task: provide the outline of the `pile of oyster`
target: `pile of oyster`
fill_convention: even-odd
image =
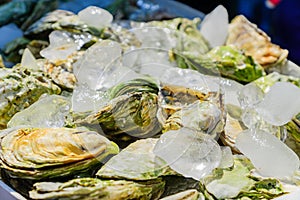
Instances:
[[[30,199],[202,199],[297,199],[300,195],[299,169],[300,143],[300,102],[300,69],[287,59],[288,51],[272,43],[267,35],[243,16],[237,16],[229,23],[226,8],[219,6],[202,20],[198,19],[175,18],[170,20],[143,22],[132,22],[126,28],[113,21],[113,16],[104,9],[90,6],[75,14],[68,11],[58,10],[49,13],[30,27],[25,34],[30,42],[15,49],[23,48],[21,61],[12,68],[0,67],[0,155],[1,179],[19,193]],[[16,39],[14,46],[19,46]],[[35,52],[30,51],[34,45]],[[40,35],[47,36],[44,40]]]

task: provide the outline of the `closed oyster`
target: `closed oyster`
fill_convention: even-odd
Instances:
[[[167,163],[158,157],[154,155],[153,149],[158,140],[157,138],[149,138],[145,139],[142,139],[132,143],[124,149],[118,154],[112,158],[103,166],[100,169],[96,174],[97,177],[102,178],[118,179],[137,180],[142,181],[156,179],[159,177],[169,175],[177,175],[177,173],[170,168]]]
[[[274,178],[267,178],[258,176],[253,173],[254,167],[248,158],[244,156],[240,155],[234,155],[234,166],[230,168],[220,169],[222,168],[217,168],[210,174],[205,177],[201,180],[201,187],[200,191],[205,195],[205,199],[273,199],[286,193],[289,189],[283,187],[283,182],[280,181]]]
[[[282,49],[277,45],[272,43],[270,37],[264,32],[260,29],[254,24],[248,21],[247,18],[242,15],[237,15],[231,22],[229,26],[228,39],[227,37],[226,45],[234,45],[245,52],[245,54],[251,56],[261,65],[266,69],[268,68],[285,62],[288,55],[288,50]]]
[[[174,54],[174,58],[178,64],[182,68],[188,68],[196,70],[203,74],[213,75],[216,76],[220,76],[234,80],[235,80],[241,83],[248,83],[255,80],[260,77],[264,76],[266,74],[264,68],[251,56],[246,54],[242,51],[236,47],[227,45],[228,46],[219,46],[215,47],[205,54],[203,55],[195,55],[191,53],[184,53],[185,59],[183,59],[175,55]]]
[[[190,190],[183,191],[176,194],[165,197],[159,200],[203,200],[205,199],[203,194],[199,192],[195,189],[188,189]]]
[[[77,126],[90,126],[94,127],[98,125],[107,137],[115,141],[133,141],[140,138],[146,138],[156,136],[162,133],[162,130],[166,131],[176,127],[189,126],[188,123],[181,123],[184,121],[186,122],[193,118],[192,122],[197,125],[189,128],[201,129],[203,131],[209,130],[211,132],[215,131],[219,132],[219,122],[222,121],[222,103],[220,97],[216,97],[216,93],[212,92],[204,93],[200,91],[189,88],[174,85],[160,84],[149,78],[131,80],[117,85],[108,91],[108,95],[111,99],[106,106],[102,107],[97,113],[91,114],[83,119],[75,120]],[[206,106],[204,104],[200,110],[206,113],[202,115],[196,112],[189,112],[194,109],[192,104],[204,101],[211,102],[211,104]],[[191,108],[183,114],[181,112],[184,107]],[[177,112],[174,117],[171,116]]]
[[[90,200],[117,200],[138,199],[145,200],[158,199],[162,192],[164,187],[164,182],[160,181],[151,181],[144,183],[139,183],[130,181],[122,180],[102,180],[95,178],[82,178],[78,179],[74,179],[64,183],[56,182],[40,182],[35,184],[33,190],[29,192],[31,199],[67,199]]]
[[[124,149],[118,154],[112,158],[104,165],[100,169],[96,174],[97,177],[101,179],[116,179],[120,180],[124,179],[139,182],[137,183],[142,183],[150,181],[162,181],[161,178],[166,182],[165,186],[165,190],[162,196],[166,196],[188,189],[194,188],[198,188],[199,184],[198,182],[190,178],[186,178],[181,175],[170,168],[168,164],[163,160],[154,154],[153,150],[159,139],[157,138],[148,138],[146,139],[142,139],[132,143]]]
[[[48,179],[67,176],[75,176],[76,174],[91,170],[99,165],[109,155],[118,153],[118,147],[107,139],[96,132],[88,131],[81,131],[76,129],[62,128],[20,128],[6,131],[4,135],[2,135],[0,143],[1,147],[0,155],[2,167],[8,175],[14,178],[29,179],[33,180]]]
[[[95,125],[99,125],[108,138],[120,141],[128,141],[132,139],[143,138],[153,136],[161,131],[161,126],[156,116],[158,108],[158,100],[157,95],[158,91],[158,87],[151,79],[135,79],[137,80],[132,80],[125,83],[121,83],[110,89],[109,95],[112,100],[105,106],[96,113],[88,116],[86,118],[75,121],[76,125],[82,125],[86,126]]]
[[[0,129],[5,128],[7,123],[11,118],[14,114],[26,108],[39,99],[40,96],[45,93],[52,94],[60,94],[61,90],[56,84],[54,84],[50,78],[42,72],[25,69],[18,68],[14,67],[13,69],[1,68],[0,77],[0,114]]]

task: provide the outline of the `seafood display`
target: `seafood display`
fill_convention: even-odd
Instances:
[[[16,64],[10,68],[0,61],[0,180],[27,199],[82,199],[125,200],[129,199],[196,200],[238,199],[242,200],[283,198],[287,195],[299,195],[300,135],[300,73],[298,67],[287,59],[288,51],[272,43],[268,36],[243,16],[237,16],[223,28],[227,32],[220,32],[220,38],[227,38],[218,46],[200,32],[216,22],[214,11],[203,20],[199,18],[190,19],[176,16],[167,16],[162,20],[129,21],[125,25],[114,20],[114,16],[104,9],[96,6],[90,6],[76,13],[63,10],[53,10],[28,26],[22,37],[8,44],[4,50],[4,59]],[[115,1],[108,10],[113,13],[126,1]],[[123,10],[119,15],[127,15],[127,10]]]

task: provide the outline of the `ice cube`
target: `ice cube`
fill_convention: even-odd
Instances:
[[[174,170],[186,177],[190,177],[199,180],[203,177],[209,173],[214,169],[219,166],[221,160],[222,154],[220,147],[217,142],[208,135],[193,131],[189,129],[185,128],[181,128],[181,129],[164,133],[156,144],[154,150],[155,155],[166,161],[169,166]]]
[[[87,84],[89,88],[93,89],[95,90],[98,86],[97,84],[102,74],[106,68],[118,58],[121,56],[122,49],[120,45],[116,42],[105,40],[96,43],[86,50],[85,54],[74,64],[74,73],[78,81],[78,84]],[[112,75],[114,74],[109,74]]]
[[[41,50],[40,54],[45,58],[49,59],[51,61],[62,60],[66,59],[66,58],[77,50],[78,46],[68,33],[64,31],[60,31],[56,30],[56,31],[51,32],[49,36],[50,45],[46,48],[42,50]]]
[[[141,27],[143,28],[139,28],[131,29],[130,31],[135,34],[138,39],[142,42],[142,48],[149,47],[161,49],[169,50],[175,47],[176,45],[176,39],[174,36],[174,31],[170,30],[170,29],[154,27]]]
[[[257,85],[253,83],[249,83],[243,87],[241,87],[239,92],[238,93],[239,97],[238,97],[240,104],[242,108],[252,108],[256,106],[263,98],[264,97],[264,93]]]
[[[163,71],[163,72],[159,78],[162,82],[167,83],[172,85],[176,85],[183,86],[204,92],[220,92],[220,79],[217,77],[215,77],[204,75],[194,70],[188,69],[174,68],[170,68],[170,69]]]
[[[287,146],[281,141],[273,135],[269,133],[262,130],[256,130],[254,131],[246,130],[241,132],[236,139],[236,147],[247,157],[248,157],[256,168],[262,175],[267,176],[280,178],[292,176],[295,171],[299,169],[299,159],[297,155]]]
[[[273,125],[277,126],[281,126],[289,122],[296,114],[300,112],[300,88],[291,83],[287,82],[277,82],[271,87],[269,92],[265,94],[264,98],[255,108],[258,114],[267,122]]]
[[[228,168],[233,166],[234,162],[234,160],[232,152],[230,147],[228,146],[221,146],[222,154],[222,158],[219,166],[217,167],[222,168]]]
[[[224,44],[227,37],[228,31],[228,26],[229,22],[228,15],[227,11],[225,7],[221,5],[218,5],[212,12],[207,15],[206,15],[201,24],[201,26],[200,31],[205,38],[209,42],[211,47],[213,47],[220,46]]]
[[[59,95],[43,95],[40,99],[30,106],[22,111],[15,114],[8,123],[7,127],[13,127],[25,125],[25,126],[40,127],[63,127],[64,125],[66,116],[68,116],[71,106],[70,100],[66,97]]]
[[[24,51],[23,55],[22,56],[21,62],[21,66],[25,68],[35,70],[39,70],[39,68],[35,58],[31,52],[27,47]]]
[[[240,91],[242,91],[243,87],[243,85],[233,80],[225,79],[226,78],[221,78],[220,81],[221,86],[224,92],[224,103],[228,105],[232,105],[240,107],[239,96]]]
[[[196,101],[196,102],[187,106],[182,108],[181,113],[181,119],[183,127],[186,127],[191,129],[204,131],[206,134],[210,134],[212,137],[217,138],[222,131],[224,127],[219,125],[222,120],[223,114],[222,116],[222,112],[218,106],[218,104],[215,104],[211,102],[203,101],[205,102]]]
[[[107,10],[94,6],[90,6],[82,10],[78,13],[79,18],[86,23],[91,26],[101,29],[105,27],[110,26],[113,20],[113,16]]]
[[[287,194],[285,194],[281,196],[274,198],[274,200],[299,200],[300,198],[300,190],[298,187],[298,189]]]
[[[75,112],[89,112],[98,111],[101,107],[105,105],[105,104],[108,100],[108,98],[105,92],[92,90],[85,84],[82,84],[75,87],[72,96],[72,111]]]
[[[158,78],[164,74],[169,68],[176,67],[175,63],[170,63],[169,58],[168,51],[162,49],[152,48],[141,48],[133,50],[132,50],[125,53],[122,57],[122,65],[129,68],[133,70],[137,73],[150,75],[154,77]]]

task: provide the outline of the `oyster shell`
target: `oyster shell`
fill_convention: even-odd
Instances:
[[[201,181],[201,187],[200,191],[205,195],[206,199],[256,199],[272,199],[276,197],[280,196],[286,193],[286,188],[282,187],[282,182],[274,178],[266,178],[257,176],[253,173],[254,167],[248,158],[244,156],[240,155],[234,155],[234,166],[231,168],[227,168],[223,169],[217,168],[210,174],[205,177]]]
[[[275,66],[284,62],[285,62],[288,55],[288,50],[282,49],[278,45],[271,43],[271,38],[254,24],[250,22],[247,18],[242,15],[237,15],[231,22],[229,26],[229,31],[226,43],[226,45],[234,45],[245,52],[245,54],[251,56],[261,65],[266,69],[270,67]]]
[[[83,119],[75,120],[75,125],[80,126],[91,126],[100,125],[101,129],[107,137],[115,141],[128,141],[156,136],[160,134],[163,129],[167,130],[171,127],[183,127],[186,123],[181,123],[183,117],[186,122],[190,117],[194,117],[194,122],[201,125],[192,128],[204,130],[207,130],[219,132],[218,122],[222,121],[222,103],[219,98],[215,98],[216,94],[212,92],[207,94],[197,90],[180,86],[163,84],[161,86],[152,79],[146,78],[144,79],[136,79],[121,83],[110,89],[108,93],[111,99],[106,106],[102,107],[97,113],[91,114]],[[190,115],[187,114],[188,110],[184,116],[181,109],[199,101],[203,101],[212,102],[211,106],[203,106],[202,110],[209,110],[202,116],[195,112]],[[170,117],[177,112],[178,112],[174,117]],[[209,116],[204,117],[205,114]]]
[[[148,138],[146,139],[142,139],[132,143],[124,149],[118,154],[112,158],[103,166],[100,169],[96,174],[97,177],[102,178],[118,179],[137,180],[150,180],[155,179],[162,176],[171,175],[179,175],[169,167],[166,162],[159,158],[154,155],[153,149],[158,140],[157,138]]]
[[[0,155],[1,161],[1,166],[10,177],[25,179],[37,180],[68,176],[70,175],[74,176],[78,173],[93,169],[93,167],[98,166],[109,155],[118,153],[118,146],[96,132],[88,131],[81,131],[76,129],[64,128],[15,128],[17,129],[6,130],[2,136],[0,141],[1,147]]]
[[[0,77],[0,125],[0,129],[5,128],[7,123],[15,113],[22,110],[26,108],[39,99],[40,96],[45,93],[52,94],[60,94],[61,90],[56,84],[54,84],[50,78],[42,72],[37,71],[33,71],[26,69],[22,69],[16,67],[12,69],[5,68],[1,68]]]
[[[162,192],[164,187],[164,182],[159,180],[148,182],[140,182],[138,183],[130,181],[122,180],[102,180],[95,178],[81,178],[79,179],[74,179],[64,183],[56,182],[40,182],[35,184],[33,190],[29,193],[31,199],[76,199],[83,200],[81,199],[90,200],[92,199],[97,200],[119,200],[136,199],[147,200],[154,199],[158,199]]]
[[[202,193],[200,193],[195,189],[191,189],[187,190],[177,193],[173,195],[168,196],[161,199],[159,200],[203,200],[205,199]]]

